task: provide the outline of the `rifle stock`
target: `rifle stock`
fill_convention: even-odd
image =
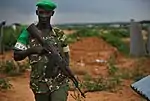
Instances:
[[[79,91],[84,98],[85,98],[85,94],[83,93],[79,87],[77,79],[75,77],[69,67],[70,66],[67,66],[66,62],[58,53],[55,48],[52,44],[49,44],[44,41],[40,35],[42,35],[42,34],[37,28],[34,24],[31,24],[27,29],[27,30],[30,34],[32,37],[36,38],[46,51],[47,52],[50,54],[53,54],[55,59],[55,62],[57,62],[62,72],[68,77],[72,80],[75,86]]]

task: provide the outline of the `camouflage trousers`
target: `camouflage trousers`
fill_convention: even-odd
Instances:
[[[62,86],[57,90],[56,90],[51,93],[52,92],[42,93],[34,93],[35,97],[35,101],[67,101],[69,86],[68,85],[64,85]]]

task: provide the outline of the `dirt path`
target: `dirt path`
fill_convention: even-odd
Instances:
[[[10,78],[11,82],[13,86],[13,88],[11,90],[2,92],[0,94],[0,101],[34,101],[34,97],[30,89],[29,88],[28,84],[29,82],[29,72],[27,72],[23,75],[18,77]],[[129,86],[125,86],[124,84],[124,87],[116,92],[110,93],[112,92],[103,91],[99,92],[89,93],[86,94],[87,98],[86,97],[85,101],[144,101],[144,100],[132,91]],[[69,92],[68,101],[74,101],[76,100],[72,98],[71,94],[74,94],[71,92]],[[127,83],[129,84],[128,81]]]
[[[33,101],[33,96],[31,90],[30,90],[28,85],[29,81],[29,75],[27,75],[28,73],[29,72],[25,73],[26,74],[18,77],[10,78],[9,77],[10,81],[10,82],[13,86],[11,90],[4,92],[3,91],[3,95],[4,95],[6,96],[1,96],[2,98],[1,97],[0,101]]]

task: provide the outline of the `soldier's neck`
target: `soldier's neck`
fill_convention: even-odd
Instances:
[[[40,30],[47,29],[51,30],[52,29],[52,25],[51,27],[50,23],[38,23],[37,25]]]

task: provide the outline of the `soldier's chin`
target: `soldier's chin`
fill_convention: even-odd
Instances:
[[[49,20],[49,18],[40,18],[40,22],[43,23],[47,23]]]

